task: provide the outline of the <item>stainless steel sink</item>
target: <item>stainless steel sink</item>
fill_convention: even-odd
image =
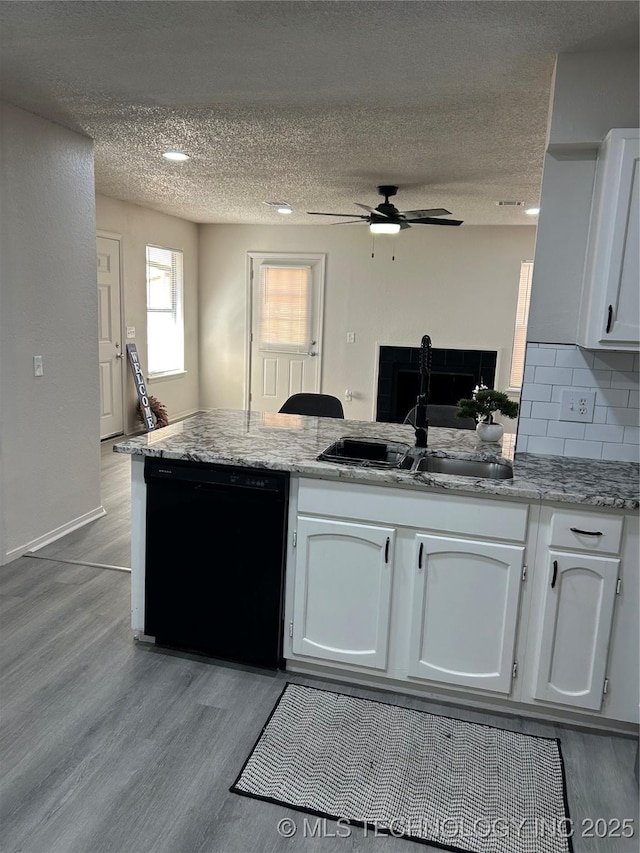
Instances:
[[[407,452],[411,449],[409,444],[386,442],[375,439],[346,436],[341,438],[323,450],[316,459],[323,461],[327,461],[340,464],[366,467],[387,468],[410,467],[414,459],[409,459],[409,465],[403,465]]]
[[[432,456],[424,456],[417,459],[412,470],[416,472],[423,472],[438,473],[476,478],[497,479],[508,479],[513,477],[513,470],[511,464],[503,463]]]

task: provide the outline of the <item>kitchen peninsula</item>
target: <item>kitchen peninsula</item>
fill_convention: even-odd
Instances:
[[[497,480],[411,470],[334,464],[316,459],[331,443],[347,435],[414,445],[414,430],[406,425],[215,409],[158,431],[121,442],[113,449],[132,455],[132,626],[138,637],[145,634],[146,458],[289,474],[290,481],[286,536],[282,653],[287,669],[510,712],[627,731],[638,721],[638,464],[520,454],[513,459],[513,478]],[[501,462],[513,458],[513,436],[505,436],[501,445],[483,444],[472,431],[430,428],[426,455]],[[252,540],[252,518],[246,518],[246,539]],[[180,584],[180,566],[175,567],[175,584]]]

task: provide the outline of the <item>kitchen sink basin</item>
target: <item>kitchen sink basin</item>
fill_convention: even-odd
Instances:
[[[331,462],[340,464],[382,468],[399,468],[404,461],[410,448],[410,444],[394,443],[389,443],[375,439],[345,436],[336,441],[319,454],[318,460]],[[412,459],[410,459],[408,464],[401,467],[411,467]]]
[[[498,479],[508,479],[513,477],[513,470],[511,464],[494,462],[432,456],[424,456],[417,459],[412,470],[416,472],[424,472],[448,474],[475,478]]]

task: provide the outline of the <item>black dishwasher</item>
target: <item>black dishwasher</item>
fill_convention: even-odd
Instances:
[[[144,463],[147,492],[145,599],[145,632],[161,645],[254,665],[276,668],[282,660],[283,585],[289,479],[288,473],[181,461],[147,458]]]

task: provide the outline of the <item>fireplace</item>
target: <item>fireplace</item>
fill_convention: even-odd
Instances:
[[[433,348],[429,403],[454,406],[460,398],[470,397],[475,385],[483,384],[490,388],[494,388],[497,351],[448,349]],[[416,404],[420,383],[419,363],[420,347],[404,347],[380,346],[377,398],[376,421],[402,423],[410,409]]]

